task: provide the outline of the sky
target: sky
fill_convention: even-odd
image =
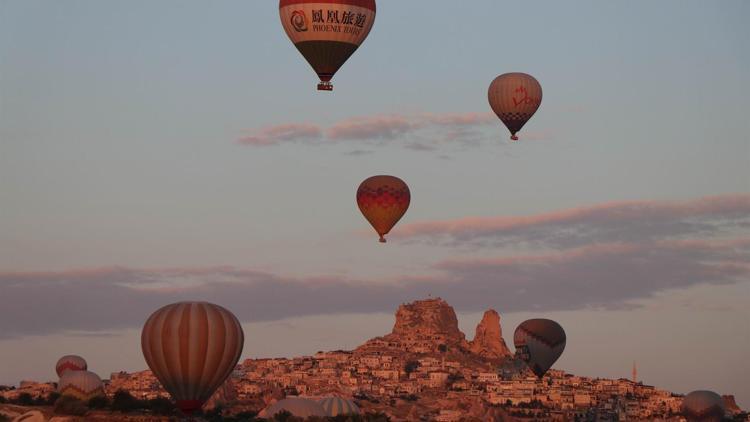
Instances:
[[[635,360],[643,382],[680,393],[702,388],[736,396],[741,407],[750,409],[750,333],[745,322],[750,318],[750,68],[750,3],[743,1],[522,2],[478,0],[472,2],[379,0],[373,32],[333,79],[334,92],[317,92],[317,77],[283,33],[274,1],[79,1],[0,0],[0,363],[0,384],[16,384],[22,379],[53,380],[56,357],[73,352],[88,358],[90,368],[105,377],[113,371],[146,369],[139,345],[140,327],[153,310],[179,300],[208,300],[228,308],[242,320],[246,336],[243,357],[292,356],[355,346],[390,331],[398,304],[438,295],[456,308],[462,330],[471,338],[485,308],[501,313],[506,341],[524,318],[541,317],[557,319],[568,333],[568,348],[554,367],[587,376],[628,377]],[[515,70],[535,75],[545,91],[542,106],[513,143],[486,103],[487,86],[497,75]],[[407,213],[383,246],[359,212],[353,196],[360,181],[374,174],[393,174],[408,182],[413,199]]]

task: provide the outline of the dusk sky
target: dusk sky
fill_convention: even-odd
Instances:
[[[69,353],[83,355],[97,374],[146,369],[139,341],[143,321],[158,307],[180,300],[207,300],[227,307],[243,322],[246,337],[243,358],[312,354],[319,350],[346,349],[390,331],[398,304],[440,295],[457,310],[461,329],[471,338],[484,309],[499,311],[507,343],[519,322],[534,317],[556,319],[568,334],[567,349],[554,367],[585,376],[628,377],[634,360],[642,382],[682,393],[701,388],[737,396],[740,407],[750,408],[750,103],[750,1],[507,1],[379,0],[376,21],[369,37],[333,79],[333,93],[316,91],[317,77],[281,29],[277,1],[74,1],[0,0],[0,363],[0,384],[16,384],[22,379],[53,380],[56,358]],[[487,104],[487,87],[494,77],[505,72],[525,72],[536,76],[545,91],[542,105],[514,142]],[[383,245],[357,209],[354,193],[362,180],[378,173],[401,177],[411,188],[411,207]]]

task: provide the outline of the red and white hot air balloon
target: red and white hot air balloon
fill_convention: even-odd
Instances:
[[[56,372],[59,378],[67,371],[83,371],[87,369],[87,363],[84,358],[76,355],[65,355],[58,360],[56,364]]]
[[[199,410],[216,389],[229,377],[240,357],[244,342],[244,334],[239,322],[231,312],[220,306],[205,302],[179,302],[161,308],[152,314],[143,327],[141,340],[144,357],[149,367],[160,382],[175,400],[178,408],[186,415]]]
[[[78,370],[76,371],[66,371],[59,380],[58,387],[58,392],[62,395],[71,396],[82,401],[87,401],[94,397],[105,395],[102,381],[99,376],[92,372],[85,370]]]
[[[490,85],[488,91],[488,98],[491,108],[510,131],[512,140],[518,140],[516,134],[536,112],[540,105],[542,98],[542,89],[540,84],[533,76],[523,73],[505,73],[495,78]]]
[[[557,359],[561,356],[566,344],[566,335],[563,329],[557,322],[547,319],[531,319],[525,321],[518,326],[514,333],[514,343],[516,350],[516,357],[524,361],[535,374],[540,378],[548,371]]]
[[[318,400],[318,402],[324,409],[327,417],[335,417],[341,415],[353,415],[362,413],[359,407],[355,404],[353,400],[348,399],[338,396],[329,396]]]
[[[689,393],[684,399],[681,407],[682,415],[686,418],[688,422],[721,422],[725,416],[725,404],[722,397],[718,394],[711,391],[700,390]]]
[[[369,33],[375,20],[376,8],[375,0],[279,0],[279,11],[282,25],[286,33],[297,48],[320,78],[318,90],[332,91],[333,87],[330,81],[339,69],[363,42]]]
[[[384,237],[401,218],[409,207],[411,197],[409,188],[404,181],[397,177],[385,175],[371,176],[361,183],[356,194],[356,198],[359,209],[380,236],[380,242],[387,242]]]

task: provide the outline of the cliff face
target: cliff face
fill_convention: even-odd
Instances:
[[[455,312],[451,306],[446,302],[440,298],[417,301],[407,304],[402,304],[397,311],[396,316],[396,321],[392,331],[391,336],[402,337],[424,337],[441,336],[458,343],[465,340],[465,335],[459,330],[457,318]]]
[[[722,398],[724,402],[726,408],[732,415],[742,412],[742,411],[736,403],[734,395],[722,395]]]
[[[488,358],[499,358],[510,357],[511,354],[502,336],[502,329],[500,323],[500,315],[494,310],[491,309],[486,311],[480,323],[478,324],[474,338],[470,343],[470,351],[475,354]]]
[[[512,356],[502,337],[499,314],[493,310],[488,310],[477,327],[474,340],[470,342],[466,340],[466,336],[459,330],[457,317],[453,308],[446,302],[439,298],[416,301],[401,305],[396,312],[396,320],[391,333],[385,336],[372,339],[356,350],[363,351],[374,348],[379,349],[394,349],[409,353],[430,353],[443,352],[447,350],[488,359],[499,359]]]

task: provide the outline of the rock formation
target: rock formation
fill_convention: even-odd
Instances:
[[[733,415],[741,412],[742,411],[736,403],[734,395],[722,395],[722,397],[725,407],[729,413]]]
[[[438,297],[434,299],[422,300],[407,304],[402,304],[398,309],[396,315],[396,320],[391,335],[402,337],[418,336],[422,337],[439,336],[444,337],[450,341],[457,342],[465,340],[465,335],[458,329],[458,321],[454,310],[448,303]]]
[[[490,358],[502,358],[512,356],[502,336],[502,331],[500,323],[500,315],[494,310],[490,309],[485,312],[481,321],[477,326],[475,336],[473,340],[470,344],[470,351],[483,357]]]
[[[453,308],[445,301],[439,298],[432,298],[401,305],[396,312],[396,320],[391,333],[385,336],[372,339],[356,349],[361,352],[374,349],[396,349],[410,354],[455,352],[487,359],[500,359],[512,356],[503,339],[500,324],[500,317],[496,311],[488,309],[477,328],[473,342],[468,342],[465,335],[459,330],[457,317]]]

